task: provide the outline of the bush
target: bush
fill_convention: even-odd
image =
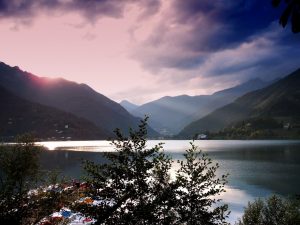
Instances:
[[[131,131],[129,138],[123,137],[119,130],[116,130],[117,139],[112,142],[115,148],[116,152],[105,154],[110,163],[99,165],[89,161],[85,161],[84,168],[87,174],[87,181],[93,186],[85,195],[102,201],[102,203],[95,206],[87,204],[78,204],[74,206],[74,210],[79,210],[83,213],[96,219],[98,224],[185,224],[189,225],[196,224],[210,225],[221,224],[227,224],[225,220],[227,216],[227,205],[221,205],[215,197],[223,192],[226,179],[226,175],[219,178],[216,177],[216,171],[219,165],[213,165],[211,160],[199,150],[191,142],[191,149],[187,150],[185,154],[185,160],[179,162],[181,166],[176,173],[175,179],[170,179],[170,171],[173,160],[164,153],[162,143],[152,148],[147,148],[146,143],[146,136],[147,132],[146,128],[147,122],[147,117],[141,124],[138,131]]]
[[[39,162],[38,158],[40,150],[40,148],[34,145],[34,139],[29,135],[24,135],[16,138],[16,144],[12,145],[4,145],[0,147],[0,195],[15,195],[21,194],[28,191],[32,186],[36,184],[38,180],[39,171]]]
[[[245,209],[244,214],[241,220],[236,225],[295,225],[300,224],[300,203],[299,199],[284,199],[274,195],[265,200],[258,199],[251,203],[249,202],[247,207]]]
[[[34,145],[34,139],[29,135],[24,135],[16,138],[16,143],[13,145],[4,145],[0,147],[0,199],[1,197],[0,206],[0,224],[21,224],[21,221],[31,213],[27,206],[27,192],[37,184],[39,173],[39,166],[38,157],[40,149]]]
[[[39,162],[39,155],[42,149],[41,147],[35,145],[33,136],[28,135],[24,135],[16,138],[15,144],[11,145],[4,145],[0,146],[0,224],[18,225],[23,224],[35,224],[43,218],[61,207],[60,203],[62,202],[66,203],[70,198],[71,194],[50,191],[44,192],[43,187],[45,178],[42,175]],[[34,194],[28,194],[31,190]]]

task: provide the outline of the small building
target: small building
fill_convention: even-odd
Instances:
[[[283,126],[283,128],[287,130],[288,129],[290,129],[290,123],[285,123]]]
[[[205,134],[199,134],[197,137],[198,141],[199,140],[207,139],[207,135]]]

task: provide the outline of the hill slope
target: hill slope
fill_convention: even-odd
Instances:
[[[30,101],[53,107],[63,111],[71,113],[75,115],[86,119],[92,122],[101,129],[111,132],[116,128],[120,128],[127,134],[129,127],[136,127],[139,123],[139,118],[134,117],[130,114],[121,106],[117,103],[113,101],[84,84],[80,84],[62,79],[54,79],[39,77],[21,70],[17,67],[11,67],[3,63],[0,63],[0,85],[4,87],[16,95],[26,99]],[[148,134],[153,135],[157,133],[150,129]]]
[[[276,118],[280,118],[283,120],[297,120],[300,116],[300,69],[299,69],[288,76],[267,87],[247,94],[239,98],[234,102],[216,110],[203,118],[190,124],[180,132],[179,136],[184,137],[192,137],[194,134],[206,131],[218,131],[229,126],[239,121],[251,118],[263,117]]]
[[[108,136],[112,136],[112,134],[95,126],[95,125],[85,119],[79,118],[69,113],[63,112],[54,108],[41,105],[37,103],[33,103],[18,97],[0,86],[0,100],[1,104],[0,119],[0,137],[5,140],[11,140],[14,136],[26,133],[33,133],[35,137],[45,139],[52,138],[56,140],[59,139],[66,139],[69,137],[74,140],[106,139]]]
[[[134,110],[139,107],[139,106],[132,103],[126,100],[124,100],[120,102],[120,105],[124,108],[130,113]]]
[[[248,92],[262,88],[268,85],[269,83],[262,81],[258,79],[254,79],[240,85],[214,93],[213,95],[206,95],[192,96],[184,95],[172,97],[167,96],[145,104],[130,112],[136,116],[142,116],[146,114],[150,116],[149,124],[157,131],[167,134],[176,134],[187,125],[193,121],[201,118],[216,109],[234,101],[238,97]]]

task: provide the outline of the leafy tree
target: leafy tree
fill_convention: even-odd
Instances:
[[[29,212],[25,205],[27,193],[38,181],[39,169],[38,155],[40,150],[37,146],[34,145],[34,139],[29,135],[24,135],[16,138],[16,144],[12,145],[4,145],[0,147],[0,221],[1,224],[21,224],[22,219],[28,216]]]
[[[96,206],[85,204],[75,204],[74,209],[79,210],[85,214],[96,219],[98,224],[186,224],[190,225],[197,224],[225,224],[227,206],[214,206],[219,201],[212,198],[224,191],[225,175],[220,179],[216,178],[215,172],[218,166],[211,166],[212,162],[193,145],[191,149],[186,151],[185,160],[180,162],[181,167],[176,173],[175,179],[170,178],[170,173],[173,160],[163,152],[163,144],[159,144],[151,148],[147,148],[146,142],[147,128],[147,118],[142,122],[137,131],[131,130],[129,138],[123,137],[119,130],[116,130],[117,139],[112,142],[116,151],[112,153],[107,153],[106,156],[110,163],[99,165],[89,161],[85,161],[84,168],[87,174],[87,178],[92,187],[87,191],[86,195],[103,201]]]
[[[241,222],[240,220],[239,225],[261,225],[263,220],[262,215],[262,211],[264,207],[264,203],[263,200],[259,199],[258,199],[251,203],[249,201],[247,208],[246,206],[245,211]]]
[[[258,199],[251,203],[248,203],[248,205],[245,209],[244,214],[241,220],[236,225],[293,225],[300,224],[300,201],[296,199],[283,199],[274,195],[265,200]]]
[[[292,32],[295,33],[296,33],[300,32],[300,0],[283,0],[285,1],[279,0],[272,0],[272,3],[274,7],[278,7],[283,1],[286,5],[286,7],[282,14],[280,18],[279,23],[284,27],[286,26],[288,22],[290,17],[291,17]]]
[[[16,138],[16,144],[11,146],[5,145],[0,147],[0,194],[3,195],[21,194],[28,191],[30,187],[32,187],[33,183],[37,182],[39,173],[39,163],[38,159],[40,148],[34,145],[34,140],[32,136],[28,135],[24,135]]]
[[[75,200],[72,192],[61,192],[53,190],[47,191],[43,191],[44,179],[42,179],[39,160],[39,155],[43,148],[35,145],[33,136],[27,134],[16,138],[15,144],[11,145],[2,145],[0,148],[0,224],[8,224],[12,225],[17,224],[35,224],[46,216],[61,208],[61,203],[65,204],[69,201]]]
[[[161,215],[165,208],[162,203],[165,202],[164,196],[172,192],[165,192],[169,187],[168,181],[169,177],[167,173],[171,166],[171,159],[161,152],[162,146],[161,144],[149,149],[146,148],[146,120],[144,120],[140,126],[137,132],[130,131],[130,138],[123,137],[119,130],[115,131],[117,138],[112,143],[115,147],[116,152],[112,153],[108,153],[105,155],[108,159],[110,163],[97,165],[92,162],[87,161],[84,168],[88,176],[88,182],[92,184],[93,188],[89,191],[88,195],[92,197],[98,196],[104,203],[95,207],[87,205],[83,207],[79,205],[81,211],[97,219],[97,224],[153,224],[157,223],[155,215]]]
[[[202,154],[195,145],[191,142],[191,149],[187,150],[184,156],[186,160],[180,162],[181,167],[177,172],[176,178],[177,186],[180,187],[176,190],[178,199],[177,206],[177,210],[181,223],[206,225],[217,224],[227,224],[225,220],[227,215],[228,205],[221,205],[214,208],[211,207],[221,200],[213,198],[225,191],[224,187],[227,175],[224,175],[220,178],[216,178],[216,172],[219,167],[218,164],[212,166],[212,161],[206,154]]]

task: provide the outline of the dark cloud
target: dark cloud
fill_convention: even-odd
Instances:
[[[274,9],[269,1],[265,0],[236,0],[231,2],[220,0],[210,1],[212,0],[187,0],[185,1],[175,0],[173,4],[174,11],[176,12],[177,17],[176,21],[181,24],[185,24],[188,23],[193,25],[192,32],[194,37],[186,44],[197,50],[212,51],[234,47],[240,43],[248,40],[252,35],[261,30],[266,28],[275,20],[279,18],[279,11]],[[203,41],[205,43],[197,42],[206,32],[210,33]],[[205,25],[203,25],[203,21],[205,21]]]
[[[231,57],[237,61],[228,66],[221,66],[215,63],[215,69],[208,75],[216,76],[232,74],[242,74],[246,71],[252,68],[251,73],[247,76],[263,76],[267,77],[280,76],[284,75],[286,71],[297,69],[299,67],[300,43],[299,36],[293,34],[288,30],[284,30],[278,26],[277,22],[273,22],[266,28],[259,31],[252,35],[249,42],[242,42],[249,45],[248,49],[239,48],[234,50],[237,54]],[[230,59],[230,54],[228,56]]]
[[[32,16],[32,12],[31,10],[33,6],[33,1],[29,0],[29,1],[20,1],[11,0],[13,1],[7,0],[0,0],[0,16],[1,18],[8,17],[17,17]]]
[[[132,44],[133,57],[141,63],[144,68],[156,73],[165,69],[173,69],[181,72],[192,71],[193,76],[226,76],[232,74],[263,74],[259,71],[271,71],[275,64],[278,71],[282,72],[289,66],[294,68],[298,62],[300,42],[299,36],[292,34],[289,29],[283,30],[277,23],[283,8],[273,8],[270,0],[235,0],[231,1],[217,0],[0,0],[0,18],[20,18],[28,20],[34,19],[36,14],[48,11],[77,12],[92,21],[104,16],[115,17],[122,17],[127,6],[134,5],[138,7],[141,18],[151,18],[155,14],[159,19],[155,19],[155,26],[149,23],[153,29],[149,36],[141,41],[137,41]],[[167,7],[160,11],[162,4],[167,2]],[[92,39],[92,35],[86,35],[87,39]],[[148,26],[147,21],[140,26]]]
[[[140,2],[142,2],[142,5],[140,5],[142,9],[141,10],[142,14],[141,12],[140,17],[141,18],[147,17],[153,15],[159,11],[161,4],[160,0],[145,0]]]
[[[0,0],[0,18],[32,18],[38,13],[44,10],[56,10],[66,12],[76,11],[82,13],[87,19],[94,20],[100,17],[106,16],[113,17],[121,17],[127,4],[135,4],[141,7],[142,15],[149,15],[156,12],[159,8],[160,2],[159,0]]]
[[[192,26],[191,31],[191,38],[187,39],[185,44],[194,50],[207,51],[215,51],[234,47],[238,45],[242,42],[248,41],[254,34],[266,28],[275,20],[279,18],[279,11],[274,9],[269,1],[265,0],[236,0],[231,2],[220,0],[210,1],[212,0],[187,0],[185,1],[175,0],[173,6],[176,16],[177,14],[176,21],[180,24],[189,24]],[[204,34],[206,38],[202,38]],[[205,35],[206,32],[209,35]],[[196,40],[202,40],[200,42]]]
[[[149,38],[138,47],[134,57],[140,61],[144,67],[153,71],[158,71],[164,69],[174,69],[183,71],[199,69],[206,72],[203,68],[208,64],[207,62],[214,61],[217,55],[225,55],[222,60],[226,62],[226,57],[237,57],[235,62],[227,64],[219,60],[218,64],[214,65],[217,69],[207,71],[207,75],[214,76],[223,75],[227,75],[231,73],[242,73],[255,67],[259,64],[269,66],[271,61],[283,62],[287,51],[292,55],[299,53],[293,49],[299,46],[299,37],[292,34],[288,29],[281,32],[282,28],[277,23],[283,8],[274,9],[270,0],[237,0],[233,1],[215,0],[172,0],[169,11],[163,18],[153,31]],[[232,56],[229,54],[226,56],[228,50],[238,51],[246,51],[243,55],[243,60],[239,60],[239,54]],[[251,47],[261,53],[256,55],[255,51],[245,50],[240,46],[247,44],[256,43]],[[272,44],[259,46],[258,38],[263,38],[267,42]]]

